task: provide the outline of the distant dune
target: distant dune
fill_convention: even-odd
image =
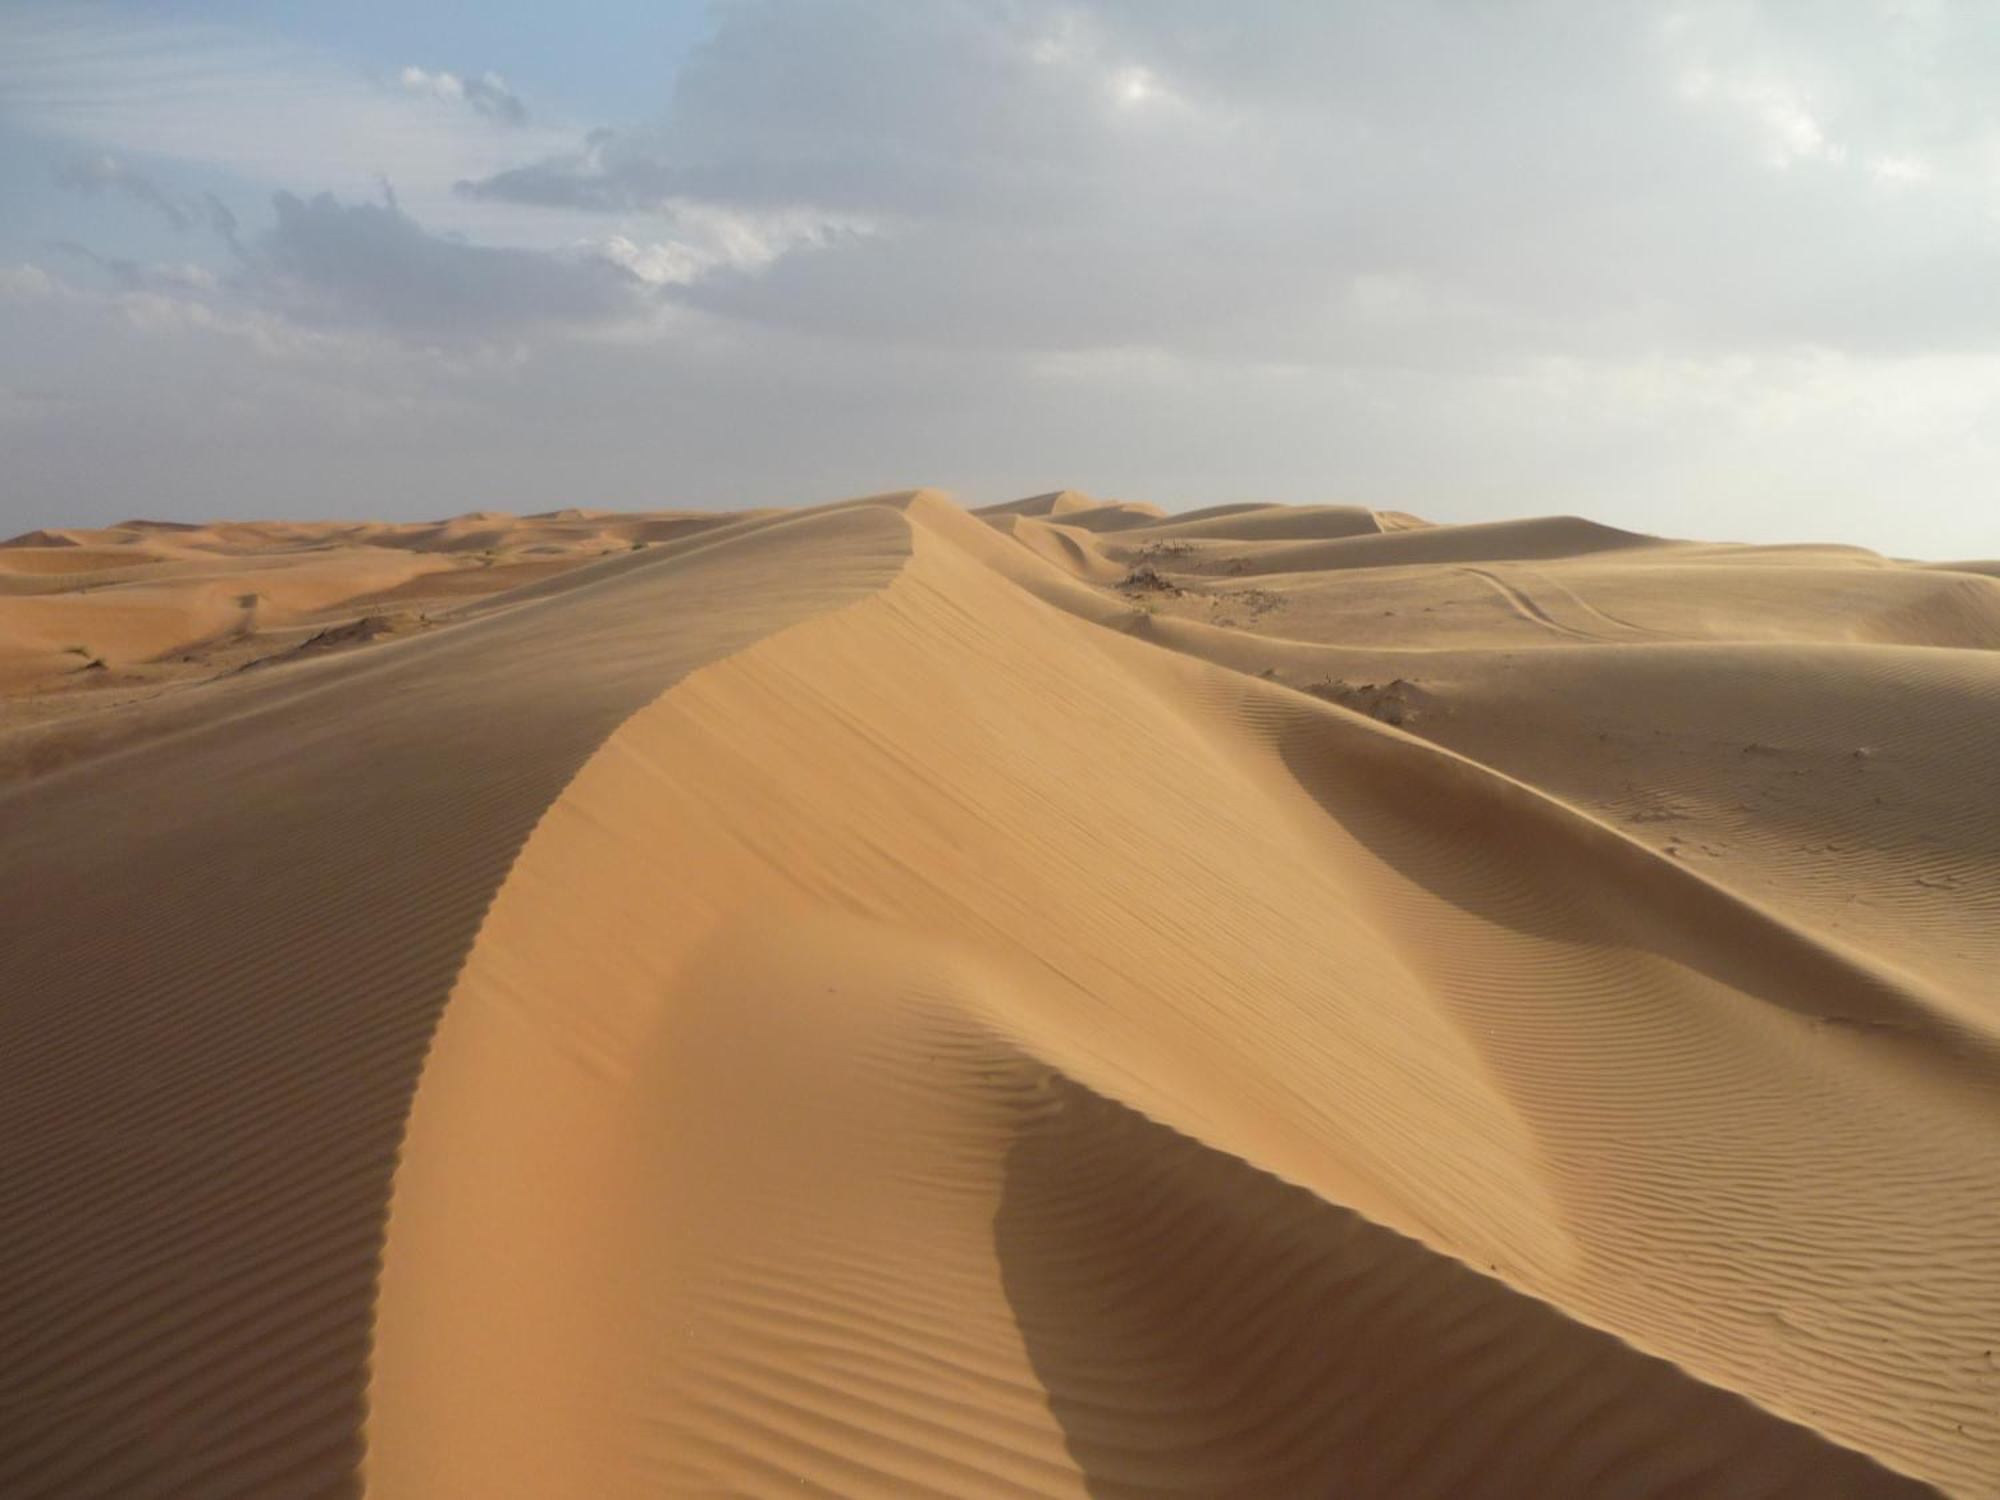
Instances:
[[[472,514],[426,525],[148,522],[29,533],[0,549],[0,1496],[369,1496],[611,1500],[638,1496],[1819,1497],[2000,1494],[2000,565],[1899,563],[1855,548],[1687,544],[1564,517],[1456,527],[1353,506],[1230,505],[1179,517],[1064,491],[972,512],[924,490],[791,512]]]

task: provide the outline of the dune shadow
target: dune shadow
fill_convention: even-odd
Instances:
[[[1009,1151],[994,1232],[1004,1291],[1072,1458],[1097,1500],[1149,1497],[1636,1497],[1696,1494],[1720,1497],[1918,1496],[1934,1492],[1434,1252],[1056,1076],[1056,1106],[1025,1123]]]

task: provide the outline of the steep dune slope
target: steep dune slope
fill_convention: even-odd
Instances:
[[[617,721],[699,662],[871,586],[895,568],[904,537],[864,511],[792,522],[713,553],[636,555],[554,596],[423,639],[217,690],[194,723],[8,793],[0,893],[10,932],[0,956],[0,1218],[0,1433],[0,1493],[261,1495],[341,1493],[354,1464],[382,1216],[405,1109],[436,1015],[487,901],[538,814]],[[668,597],[678,625],[660,628]]]
[[[972,515],[919,491],[790,515],[735,518],[461,607],[428,632],[184,690],[1,797],[0,895],[31,924],[0,956],[6,1225],[1,1261],[0,1481],[6,1494],[751,1495],[1978,1496],[2000,1469],[2000,1011],[2000,769],[1986,752],[2000,717],[1984,580],[1831,549],[1784,553],[1655,542],[1570,521],[1449,529],[1347,508],[1226,507],[1177,523],[1063,492]]]

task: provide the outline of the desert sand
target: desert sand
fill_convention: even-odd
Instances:
[[[1458,527],[1358,507],[1233,505],[1182,516],[1063,492],[973,512],[919,490],[796,511],[461,517],[432,525],[152,523],[28,534],[0,554],[0,1496],[445,1497],[600,1500],[656,1495],[1798,1497],[2000,1494],[2000,563],[1903,563],[1852,547],[1677,543],[1567,517]]]

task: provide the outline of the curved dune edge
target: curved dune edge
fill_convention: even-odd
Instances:
[[[353,1492],[374,1285],[395,1152],[432,1025],[491,896],[535,821],[618,722],[678,675],[758,634],[872,590],[904,561],[908,533],[878,507],[746,527],[733,545],[670,547],[621,559],[450,631],[222,687],[190,717],[168,717],[152,736],[10,790],[0,803],[6,838],[0,897],[10,923],[0,966],[0,1383],[0,1493],[17,1498],[86,1494],[333,1495]],[[679,630],[659,629],[663,599],[683,611]]]
[[[1898,982],[1811,951],[1777,964],[1756,950],[1784,930],[1672,871],[1657,908],[1636,905],[1618,835],[1527,840],[1536,795],[1474,768],[1438,779],[1439,752],[1370,723],[1067,617],[1130,625],[1113,605],[981,524],[921,496],[906,506],[915,553],[891,583],[697,671],[622,724],[547,810],[496,897],[460,974],[413,1108],[396,1185],[375,1339],[366,1467],[373,1494],[595,1495],[684,1491],[1241,1495],[1337,1480],[1379,1494],[1870,1494],[1917,1489],[1857,1454],[1970,1495],[2000,1457],[1993,1417],[1950,1372],[1977,1364],[1993,1282],[1898,1280],[1893,1271],[1969,1245],[1994,1187],[1992,1070]],[[1823,1024],[1844,992],[1919,1024],[1908,1042]],[[1397,1357],[1428,1401],[1383,1402],[1359,1428],[1340,1418]],[[1544,1392],[1525,1415],[1493,1392]]]

